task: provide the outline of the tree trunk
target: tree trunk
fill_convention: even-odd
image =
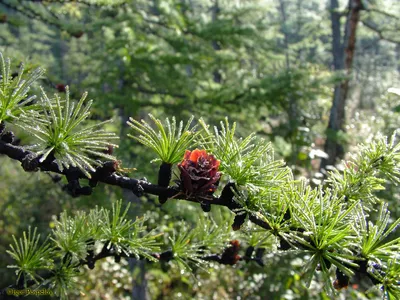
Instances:
[[[398,62],[397,65],[397,70],[400,74],[400,44],[397,44],[396,47],[396,57]]]
[[[289,38],[286,26],[287,26],[286,3],[285,4],[284,0],[279,0],[279,7],[281,15],[282,21],[280,30],[283,34],[284,38],[285,56],[286,68],[289,72],[290,70],[289,49]]]
[[[360,12],[363,8],[361,0],[349,0],[349,11],[347,17],[345,28],[343,42],[341,38],[340,14],[338,11],[339,5],[337,0],[331,0],[330,3],[332,36],[333,34],[332,43],[333,65],[335,71],[342,71],[347,78],[339,84],[335,86],[333,99],[327,131],[327,139],[325,145],[325,152],[330,156],[326,159],[322,159],[320,169],[324,168],[328,165],[334,165],[338,157],[343,159],[344,153],[344,148],[342,142],[339,138],[341,132],[344,132],[345,117],[345,107],[348,94],[349,84],[351,72],[355,49],[357,25],[359,24]]]
[[[296,97],[292,93],[288,93],[288,99],[289,103],[287,112],[288,116],[289,124],[289,136],[292,149],[292,155],[290,160],[290,164],[295,164],[299,151],[299,147],[297,141],[297,129],[299,126],[299,121],[297,111],[298,111]],[[283,0],[279,0],[279,9],[281,16],[281,26],[280,30],[283,35],[284,39],[284,46],[286,70],[289,75],[291,71],[289,47],[289,41],[290,39],[287,27],[287,15],[286,2]]]
[[[212,21],[214,22],[218,20],[218,16],[220,12],[220,9],[218,0],[215,0],[214,4],[211,10],[212,14]],[[215,83],[221,83],[222,81],[222,76],[218,68],[214,70],[213,75],[213,79]],[[221,50],[221,47],[217,40],[216,42],[215,39],[213,42],[212,40],[212,45],[215,51],[217,51]]]

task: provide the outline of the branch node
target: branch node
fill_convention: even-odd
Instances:
[[[169,261],[173,259],[174,255],[173,251],[172,250],[168,250],[163,252],[159,255],[159,260],[168,262]]]
[[[239,230],[245,221],[247,216],[247,213],[240,213],[235,215],[234,221],[232,225],[232,229],[235,231]]]
[[[144,192],[144,188],[142,186],[138,181],[137,184],[133,187],[132,192],[138,197],[139,197],[143,196]]]
[[[201,207],[204,212],[210,212],[211,210],[211,204],[206,202],[201,202],[200,205],[201,203]]]
[[[12,144],[14,141],[14,137],[15,139],[14,133],[10,131],[8,131],[3,134],[2,133],[1,139],[3,142]]]
[[[0,123],[0,135],[4,132],[5,128],[5,122],[3,121],[1,122]]]
[[[22,168],[27,172],[35,172],[39,171],[39,164],[40,166],[39,157],[34,153],[32,152],[28,154],[22,159],[21,164]]]

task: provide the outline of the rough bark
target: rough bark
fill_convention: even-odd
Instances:
[[[349,11],[347,16],[343,40],[341,38],[341,27],[340,20],[341,16],[338,10],[339,7],[338,0],[330,0],[331,17],[332,39],[333,66],[335,71],[342,71],[346,76],[345,80],[335,86],[333,99],[327,131],[327,138],[324,149],[329,156],[328,158],[321,161],[321,168],[324,168],[328,165],[334,165],[338,158],[343,158],[344,154],[344,148],[342,143],[338,138],[340,133],[345,131],[344,125],[346,118],[345,111],[346,101],[348,96],[349,84],[355,49],[357,28],[360,17],[360,12],[363,8],[361,0],[349,0]]]

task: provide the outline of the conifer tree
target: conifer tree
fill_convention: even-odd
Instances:
[[[160,165],[157,184],[140,179],[125,176],[121,161],[110,152],[110,147],[117,147],[116,135],[103,129],[107,121],[91,125],[87,123],[91,102],[86,102],[86,93],[77,101],[71,98],[66,87],[66,94],[50,96],[43,88],[37,96],[30,88],[45,72],[40,68],[25,74],[22,64],[17,76],[12,76],[10,61],[0,54],[0,153],[20,162],[25,172],[44,172],[55,173],[65,177],[67,181],[66,189],[74,196],[84,196],[92,193],[99,183],[129,189],[138,197],[144,194],[158,196],[161,203],[172,201],[188,201],[199,204],[206,214],[212,206],[221,206],[231,211],[232,219],[215,221],[211,218],[200,218],[196,227],[190,228],[184,223],[179,223],[171,232],[163,232],[158,228],[146,229],[146,216],[132,220],[126,216],[130,206],[116,200],[111,210],[95,206],[88,212],[65,212],[60,215],[51,233],[43,243],[36,229],[28,228],[26,232],[16,236],[7,253],[15,260],[9,267],[16,270],[15,284],[4,288],[3,293],[33,289],[48,288],[61,298],[66,298],[74,285],[81,269],[85,266],[93,269],[97,261],[112,256],[116,262],[131,257],[155,263],[173,261],[188,272],[195,272],[212,262],[229,265],[254,262],[262,266],[267,262],[266,252],[273,253],[285,252],[308,257],[304,262],[302,279],[308,286],[316,273],[321,274],[326,290],[333,294],[348,286],[354,276],[364,276],[371,286],[376,286],[387,299],[400,299],[400,264],[398,260],[400,239],[392,237],[400,221],[391,219],[386,203],[379,199],[376,193],[384,188],[387,181],[398,184],[400,180],[400,144],[396,142],[395,134],[389,138],[381,137],[365,145],[346,162],[344,171],[332,170],[323,186],[311,187],[305,179],[297,179],[283,161],[275,159],[272,145],[254,134],[241,138],[236,135],[236,124],[224,119],[219,126],[211,129],[203,119],[176,122],[175,118],[159,119],[150,115],[148,120],[129,119],[128,125],[132,128],[128,138],[134,138],[154,153],[154,158]],[[29,133],[35,141],[32,145],[16,145],[13,130],[16,126]],[[246,233],[233,240],[231,230]],[[241,245],[249,245],[245,250]]]

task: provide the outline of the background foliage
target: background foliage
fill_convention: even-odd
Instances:
[[[129,117],[151,123],[150,113],[162,120],[173,115],[178,120],[188,120],[190,116],[201,117],[209,124],[216,125],[227,116],[238,123],[237,134],[244,137],[252,132],[270,142],[277,158],[283,158],[298,177],[305,176],[315,184],[321,183],[321,175],[318,168],[331,104],[333,87],[345,77],[341,72],[335,72],[332,67],[331,30],[329,1],[263,0],[244,1],[170,0],[109,1],[105,0],[59,1],[30,1],[0,0],[0,51],[7,57],[12,57],[12,73],[17,72],[22,61],[28,73],[40,66],[48,71],[32,89],[35,93],[41,85],[48,95],[65,92],[65,86],[69,85],[71,98],[78,100],[86,90],[93,101],[89,123],[112,118],[114,122],[106,127],[121,137],[133,131],[126,123]],[[85,296],[77,293],[74,297],[130,297],[134,286],[146,286],[151,299],[229,299],[238,297],[248,299],[324,299],[328,297],[322,288],[321,280],[315,277],[309,290],[302,285],[301,259],[282,254],[263,258],[266,264],[263,268],[253,262],[232,267],[215,264],[196,271],[192,277],[176,263],[170,262],[164,264],[148,263],[144,265],[132,260],[119,265],[110,260],[96,264],[95,270],[83,274],[77,290],[85,290]],[[0,220],[0,281],[5,285],[13,283],[13,270],[5,267],[12,263],[5,251],[12,242],[12,234],[19,235],[30,226],[36,226],[44,238],[57,224],[56,217],[63,211],[88,211],[96,205],[110,209],[113,201],[119,198],[132,205],[128,213],[132,220],[148,211],[148,226],[163,232],[183,231],[179,224],[183,221],[192,229],[203,211],[194,204],[169,201],[160,208],[155,197],[147,196],[139,198],[126,191],[99,184],[91,196],[73,198],[63,190],[64,180],[57,183],[47,174],[25,173],[18,164],[0,156],[0,209],[2,216]],[[358,142],[367,143],[380,133],[389,136],[398,128],[400,98],[399,94],[400,48],[396,35],[399,27],[400,7],[396,1],[363,1],[370,10],[362,12],[347,106],[347,132],[340,137],[346,142],[346,150],[355,151]],[[155,157],[137,141],[123,137],[114,153],[127,168],[137,168],[130,175],[136,178],[146,177],[152,182],[157,182],[158,163],[148,163]],[[377,196],[387,201],[394,220],[400,217],[398,187],[388,183],[382,183],[387,188]],[[340,297],[359,299],[376,297],[377,291],[364,293],[369,287],[361,281],[353,283]],[[229,233],[226,240],[237,238],[243,240],[243,249],[262,238],[249,236],[245,228],[241,233]],[[213,207],[212,214],[217,221],[229,219],[230,214],[225,210]],[[24,145],[33,141],[23,129],[13,128]],[[345,12],[348,1],[339,1],[341,11]],[[265,245],[272,245],[271,237],[265,237]],[[378,24],[381,32],[370,30]],[[378,11],[390,12],[390,17]]]

